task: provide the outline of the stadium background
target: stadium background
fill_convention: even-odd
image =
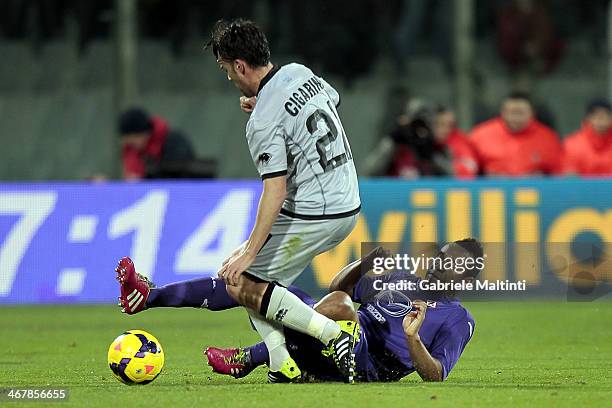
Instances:
[[[113,1],[17,0],[6,2],[6,12],[1,15],[0,50],[6,62],[0,65],[0,135],[3,147],[0,171],[4,180],[78,180],[100,173],[119,176],[115,114],[123,108],[138,103],[189,134],[199,156],[219,158],[219,175],[224,178],[255,177],[244,139],[245,116],[235,112],[237,94],[208,53],[201,51],[214,20],[239,16],[256,19],[269,34],[274,62],[305,61],[337,87],[342,97],[342,121],[351,141],[357,169],[363,174],[367,153],[377,144],[396,109],[397,89],[406,89],[410,96],[448,104],[457,111],[461,128],[466,132],[479,120],[495,114],[501,98],[517,84],[530,89],[536,101],[554,114],[555,127],[562,136],[579,128],[586,103],[593,97],[608,95],[607,1],[541,1],[565,45],[564,52],[554,69],[524,82],[500,55],[496,29],[498,12],[508,1],[479,1],[455,2],[393,1],[324,2],[242,1],[207,2],[129,1],[116,4],[137,4],[132,13],[115,13]],[[397,43],[403,44],[404,70],[398,69]]]
[[[534,1],[562,45],[563,53],[550,71],[533,70],[508,65],[496,26],[503,10],[515,3],[502,1],[428,2],[421,1],[361,2],[347,14],[345,2],[230,1],[217,4],[153,1],[23,1],[7,2],[1,30],[0,49],[6,63],[0,65],[0,173],[5,183],[0,188],[1,218],[0,303],[98,301],[111,300],[113,291],[104,276],[118,257],[130,253],[141,271],[160,283],[196,275],[213,274],[225,253],[246,238],[253,221],[259,184],[233,180],[257,177],[244,140],[245,117],[237,108],[237,93],[202,47],[214,20],[239,16],[256,19],[269,35],[275,63],[305,61],[335,85],[342,95],[341,113],[360,174],[369,154],[392,124],[399,105],[409,98],[444,103],[455,110],[462,130],[496,114],[500,99],[513,88],[530,92],[538,108],[561,136],[578,128],[590,98],[607,95],[607,1]],[[577,241],[595,245],[601,252],[596,260],[588,254],[567,255],[567,266],[583,260],[582,269],[600,265],[592,278],[605,285],[611,278],[600,266],[609,252],[611,182],[606,180],[537,177],[512,181],[433,179],[375,181],[362,176],[363,215],[360,224],[347,243],[334,252],[319,258],[300,283],[311,290],[324,288],[334,270],[358,254],[360,241],[438,242],[474,235],[499,247],[491,277],[528,279],[536,294],[554,291],[571,279],[572,268],[551,271],[551,248],[562,251],[557,243]],[[120,158],[115,116],[126,107],[139,105],[184,131],[192,142],[198,156],[215,160],[218,179],[226,181],[152,184],[95,183],[90,180],[120,178]],[[242,224],[236,222],[237,214],[244,214]],[[72,181],[68,186],[54,181]]]
[[[608,178],[550,177],[456,179],[443,177],[407,180],[365,177],[367,156],[387,132],[406,96],[447,104],[455,110],[462,130],[496,114],[502,97],[515,88],[531,92],[541,114],[562,136],[580,128],[586,104],[594,97],[610,97],[610,1],[538,0],[563,49],[547,70],[515,69],[500,52],[497,34],[499,11],[513,2],[502,0],[283,1],[273,0],[211,2],[146,0],[5,0],[0,15],[0,323],[0,387],[60,386],[70,389],[69,406],[105,406],[141,402],[158,405],[251,406],[286,405],[289,394],[295,406],[331,405],[374,406],[397,404],[460,406],[589,406],[609,400],[612,357],[609,248],[612,241],[612,184]],[[320,295],[334,270],[357,255],[362,241],[436,242],[473,235],[484,241],[495,260],[486,277],[529,280],[528,298],[467,303],[477,322],[476,334],[448,380],[442,384],[422,384],[415,374],[397,384],[369,384],[349,388],[334,384],[299,385],[286,392],[270,393],[265,384],[265,369],[238,381],[214,375],[199,357],[203,345],[236,346],[258,341],[241,309],[216,314],[200,310],[154,310],[127,318],[116,310],[117,287],[112,274],[118,257],[130,254],[140,269],[159,284],[214,273],[224,254],[248,236],[261,188],[244,139],[245,115],[238,110],[238,94],[202,47],[214,20],[238,16],[256,19],[270,36],[274,62],[305,61],[337,88],[342,96],[341,114],[361,179],[363,211],[355,233],[335,251],[319,257],[297,283]],[[199,156],[217,161],[217,180],[122,181],[117,115],[128,106],[139,105],[186,132]],[[151,331],[164,344],[167,357],[163,375],[146,389],[122,386],[112,378],[105,358],[109,342],[124,330],[138,327]],[[583,281],[574,286],[573,278],[580,273]]]

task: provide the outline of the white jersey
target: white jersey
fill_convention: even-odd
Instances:
[[[313,219],[338,218],[356,214],[360,208],[358,182],[350,147],[336,109],[339,104],[339,93],[305,66],[294,63],[280,67],[276,67],[261,81],[255,107],[246,126],[246,134],[249,147],[255,165],[262,179],[287,175],[287,197],[281,210],[282,214],[296,218]]]

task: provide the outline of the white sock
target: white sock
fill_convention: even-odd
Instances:
[[[280,370],[283,362],[290,357],[289,353],[286,346],[284,333],[282,325],[267,320],[258,313],[250,309],[247,309],[253,324],[255,328],[262,338],[268,350],[269,356],[269,370],[276,371]]]
[[[312,308],[307,305],[298,297],[283,287],[274,285],[266,312],[266,318],[270,320],[279,322],[283,325],[316,338],[326,345],[340,334],[340,328],[337,323],[317,312]]]

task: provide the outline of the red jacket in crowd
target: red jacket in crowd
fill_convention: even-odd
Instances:
[[[457,128],[454,128],[449,135],[445,142],[446,145],[451,155],[454,175],[459,178],[474,178],[478,172],[478,165],[472,145],[466,134]]]
[[[159,117],[151,117],[151,121],[152,127],[149,138],[145,147],[143,150],[138,150],[131,146],[124,146],[122,154],[124,174],[124,178],[145,178],[147,167],[146,162],[149,160],[157,162],[161,159],[162,150],[170,129],[168,123]]]
[[[565,172],[587,176],[604,175],[612,175],[612,128],[602,135],[596,133],[590,124],[584,123],[581,129],[567,137],[564,141],[565,156],[564,165]]]
[[[484,122],[473,129],[470,137],[481,172],[488,175],[509,176],[522,176],[538,174],[559,174],[562,170],[562,146],[555,132],[551,129],[534,119],[523,130],[516,132],[511,131],[500,117]]]

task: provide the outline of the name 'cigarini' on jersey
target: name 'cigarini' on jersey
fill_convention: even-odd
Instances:
[[[296,92],[293,92],[289,100],[285,102],[284,107],[287,112],[292,116],[296,116],[304,105],[313,97],[323,90],[324,90],[323,84],[314,76],[297,88]]]

